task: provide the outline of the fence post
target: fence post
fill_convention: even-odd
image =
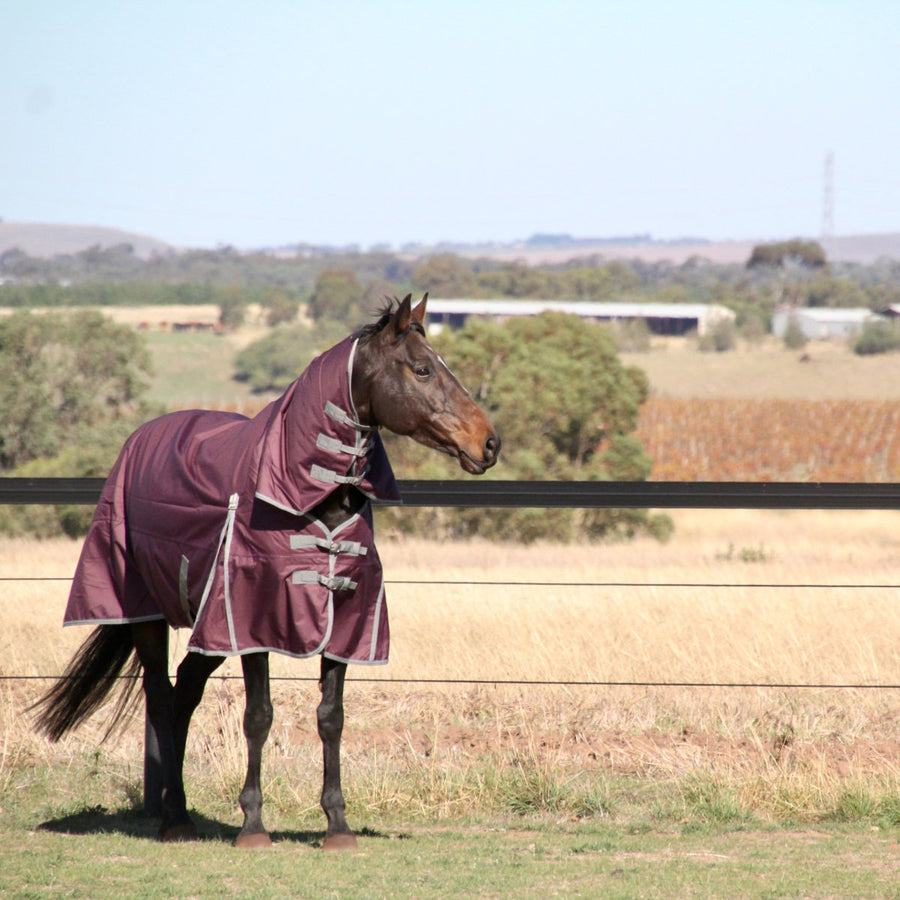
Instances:
[[[159,818],[163,813],[162,799],[163,785],[162,763],[158,736],[147,714],[145,701],[144,756],[144,789],[143,806],[145,815]],[[165,640],[166,644],[165,651],[168,660],[168,629]]]

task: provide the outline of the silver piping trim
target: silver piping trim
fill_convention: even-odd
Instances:
[[[154,614],[144,616],[125,618],[96,618],[67,621],[63,622],[63,627],[89,625],[94,626],[107,624],[116,625],[165,620],[164,614]]]
[[[373,621],[373,630],[370,648],[369,661],[374,660],[375,656],[380,628],[383,604],[384,600],[384,585],[382,581],[379,591],[375,606]]]
[[[199,621],[209,597],[215,574],[216,566],[223,544],[225,545],[224,578],[225,609],[232,646],[236,648],[234,636],[230,605],[230,583],[228,565],[232,535],[239,495],[235,493],[229,497],[228,509],[206,583],[201,598],[195,622]]]
[[[188,578],[190,561],[186,556],[182,554],[180,563],[179,576],[179,598],[182,609],[188,620],[192,625],[194,620],[191,614],[189,604],[189,587]]]

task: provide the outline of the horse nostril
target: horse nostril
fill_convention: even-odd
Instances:
[[[485,441],[483,451],[484,449],[484,458],[490,460],[496,459],[500,448],[500,440],[499,436],[491,434]]]

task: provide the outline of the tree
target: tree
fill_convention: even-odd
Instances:
[[[10,469],[37,458],[53,457],[69,446],[94,439],[98,430],[124,424],[129,430],[143,413],[142,401],[151,362],[142,338],[133,329],[113,323],[99,313],[83,311],[68,315],[53,313],[38,315],[22,311],[0,321],[0,440],[0,469]]]
[[[317,278],[313,293],[309,300],[308,308],[311,316],[315,321],[330,320],[351,327],[359,323],[364,288],[353,269],[344,268],[327,268]]]
[[[277,288],[269,288],[263,295],[261,302],[266,311],[266,323],[270,326],[274,326],[293,322],[297,317],[300,304],[296,296],[283,289]]]
[[[150,362],[142,337],[126,326],[117,325],[97,312],[80,312],[67,315],[56,313],[37,315],[22,311],[0,322],[0,469],[22,477],[99,477],[107,474],[128,434],[142,421],[158,412],[143,401]],[[17,506],[0,508],[0,532],[46,537],[84,534],[94,511],[88,506],[48,507]]]
[[[417,290],[430,293],[435,296],[443,298],[459,298],[470,297],[477,292],[477,281],[469,263],[454,254],[440,254],[434,256],[417,266],[412,273],[412,284]]]
[[[235,379],[249,383],[255,392],[284,390],[303,370],[313,357],[335,343],[346,335],[346,329],[338,323],[324,321],[312,329],[304,325],[276,327],[265,337],[249,345],[238,354],[235,360]]]
[[[698,341],[698,348],[704,352],[722,352],[733,350],[736,345],[736,329],[733,319],[723,318],[715,322],[708,332],[700,337]]]
[[[900,351],[900,327],[897,323],[884,320],[874,320],[864,323],[862,331],[853,343],[853,350],[858,355],[873,355]]]
[[[806,241],[797,239],[787,241],[756,245],[753,249],[746,268],[767,267],[776,267],[781,268],[790,262],[809,268],[822,268],[826,263],[826,255],[821,245],[814,241]]]
[[[785,347],[791,350],[797,350],[805,347],[808,342],[807,336],[798,318],[795,314],[791,313],[788,319],[783,338]]]
[[[621,364],[608,328],[570,315],[548,313],[538,316],[511,319],[503,325],[471,320],[462,331],[435,339],[435,344],[494,421],[503,440],[502,477],[526,480],[644,480],[649,476],[652,464],[634,433],[640,408],[648,394],[648,381],[642,370]],[[473,510],[460,514],[452,525],[453,532],[524,540],[545,539],[568,540],[580,535],[596,538],[629,535],[645,530],[666,537],[671,527],[669,519],[634,510],[541,510],[497,511]],[[415,477],[435,477],[435,463],[428,463],[430,470]],[[399,449],[408,461],[410,454],[398,445],[391,447],[392,454]]]
[[[231,329],[242,325],[245,319],[246,301],[237,286],[229,286],[219,303],[220,309],[219,323]]]

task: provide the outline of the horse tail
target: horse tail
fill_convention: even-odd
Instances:
[[[80,724],[100,707],[118,685],[122,689],[104,738],[106,739],[129,710],[135,697],[135,690],[139,683],[140,662],[134,654],[134,645],[130,625],[105,624],[97,627],[80,647],[62,675],[43,697],[34,703],[28,710],[38,710],[34,728],[55,742]]]

